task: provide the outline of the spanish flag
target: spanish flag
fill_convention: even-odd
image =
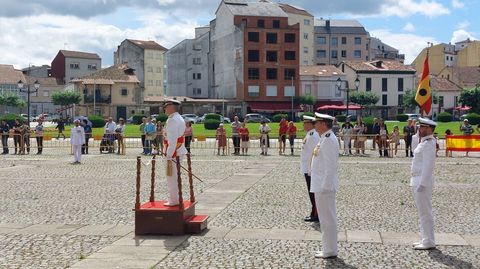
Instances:
[[[432,95],[430,85],[429,67],[428,62],[428,51],[427,54],[426,58],[424,62],[424,66],[420,83],[419,83],[415,98],[415,100],[420,107],[420,112],[424,111],[427,116],[430,112],[432,104]]]

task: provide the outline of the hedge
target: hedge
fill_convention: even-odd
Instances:
[[[142,123],[142,118],[146,117],[146,115],[140,114],[135,114],[137,115],[133,115],[132,118],[132,122],[133,124],[137,124],[137,125]]]
[[[167,121],[168,117],[165,113],[160,113],[156,118],[156,120],[161,122],[164,123]]]
[[[27,119],[21,116],[16,114],[10,113],[11,114],[7,114],[0,116],[0,120],[5,120],[10,127],[11,128],[15,123],[15,119],[19,119],[21,123],[22,122],[25,122],[26,120]]]
[[[216,130],[219,126],[220,122],[221,124],[220,120],[212,119],[206,119],[204,123],[204,128],[207,130]]]
[[[288,119],[288,115],[286,114],[275,114],[273,117],[273,122],[277,122],[278,123],[280,122],[282,118]]]
[[[480,124],[480,115],[476,113],[468,113],[466,117],[471,125],[475,125]]]
[[[221,120],[221,115],[217,114],[208,114],[206,115],[205,116],[205,121],[208,120],[216,120],[220,122]],[[217,127],[215,129],[219,127],[217,125]]]
[[[104,127],[105,125],[105,121],[103,117],[95,115],[90,115],[89,117],[88,115],[88,120],[92,122],[92,128],[97,128]]]
[[[437,115],[437,121],[442,122],[451,122],[452,120],[452,114],[448,112],[442,112]]]
[[[345,122],[346,118],[346,115],[337,115],[336,118],[338,122]]]
[[[401,122],[404,122],[408,120],[409,116],[405,114],[398,114],[397,116],[396,114],[396,119]]]

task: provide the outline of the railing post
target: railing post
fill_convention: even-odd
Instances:
[[[187,157],[188,172],[189,182],[190,198],[190,202],[193,203],[195,202],[195,197],[193,187],[193,179],[191,163],[191,154],[189,153],[188,152]]]
[[[141,157],[139,156],[137,156],[137,165],[136,170],[137,174],[136,179],[136,193],[135,206],[135,210],[141,209],[140,208],[140,189],[141,171]]]
[[[151,170],[151,181],[150,198],[150,202],[154,202],[155,196],[155,168],[156,162],[155,155],[153,155],[151,163],[152,167]]]
[[[180,159],[177,155],[176,160],[177,178],[178,188],[179,202],[179,206],[180,210],[183,210],[183,202],[182,189],[181,174],[180,163]]]

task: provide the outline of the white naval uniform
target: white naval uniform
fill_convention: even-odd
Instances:
[[[81,149],[83,144],[85,144],[85,135],[84,128],[81,126],[75,126],[71,128],[70,143],[72,145],[73,149],[74,161],[76,162],[80,162],[81,160]]]
[[[420,138],[418,130],[417,131],[412,137],[411,147],[413,153],[414,152],[416,148],[419,144],[420,142]]]
[[[313,155],[313,151],[315,147],[318,143],[320,139],[320,137],[316,131],[314,130],[310,130],[304,138],[300,157],[301,158],[300,167],[301,173],[311,175],[311,163]]]
[[[187,153],[184,143],[176,150],[177,138],[182,137],[185,131],[185,121],[177,111],[168,116],[164,130],[165,134],[164,140],[168,141],[168,146],[165,151],[166,156],[165,156],[167,160],[172,160],[175,162],[174,154],[176,151],[176,156],[181,157]],[[167,202],[170,204],[179,204],[178,187],[177,177],[178,178],[176,163],[173,163],[173,172],[171,176],[166,176],[167,181],[167,185],[168,195]]]
[[[260,124],[259,131],[261,135],[260,140],[261,149],[263,154],[264,153],[266,156],[268,149],[268,134],[271,130],[271,129],[266,123],[265,126],[261,125]]]
[[[338,171],[338,164],[339,146],[337,138],[333,132],[330,130],[319,136],[320,140],[314,151],[314,155],[312,159],[311,170],[311,192],[315,192],[315,200],[322,233],[322,251],[325,256],[336,256],[338,251],[337,242],[337,220],[335,195],[339,188]]]
[[[434,222],[432,208],[432,193],[435,180],[433,175],[436,157],[436,139],[431,135],[422,138],[420,143],[414,151],[414,155],[411,166],[411,175],[412,175],[410,183],[415,201],[419,217],[421,239],[420,243],[426,246],[432,247],[435,246],[434,229]],[[418,188],[423,185],[420,190]]]

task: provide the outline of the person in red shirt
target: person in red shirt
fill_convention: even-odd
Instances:
[[[244,155],[248,154],[249,140],[249,131],[245,124],[246,123],[241,123],[241,127],[237,130],[239,134],[241,142],[240,146],[242,154],[243,155]]]
[[[294,142],[296,138],[296,134],[297,130],[296,126],[295,126],[293,121],[290,121],[288,125],[288,129],[287,131],[289,142],[290,143],[291,155],[295,154],[294,153]]]
[[[281,155],[285,153],[286,143],[287,134],[288,130],[288,123],[286,119],[284,118],[282,118],[279,124],[279,155]]]

